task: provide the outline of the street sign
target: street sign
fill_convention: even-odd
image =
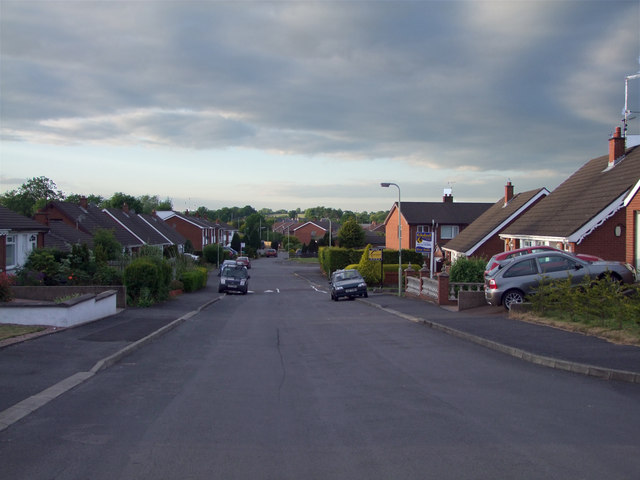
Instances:
[[[433,245],[432,236],[432,232],[417,232],[416,237],[416,246],[415,251],[421,253],[430,253]]]
[[[382,259],[382,250],[370,250],[369,253],[369,260],[376,261],[381,261]]]

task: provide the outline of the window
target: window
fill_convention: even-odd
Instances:
[[[418,224],[416,232],[421,233],[430,232],[431,230],[431,229],[429,225],[419,225]]]
[[[34,234],[33,234],[29,237],[29,241],[30,251],[31,251],[35,250],[37,247],[37,236]]]
[[[457,225],[443,225],[440,227],[441,231],[441,238],[444,239],[451,239],[455,237],[459,232],[459,226]]]
[[[571,270],[575,268],[576,262],[572,261],[572,260],[562,256],[556,255],[552,255],[548,256],[539,258],[540,265],[543,273],[548,273]]]
[[[528,275],[533,275],[537,274],[537,269],[535,259],[527,259],[519,262],[510,267],[506,273],[502,276],[506,278],[523,276]]]
[[[6,235],[6,264],[7,268],[14,267],[16,264],[16,236],[12,235]]]

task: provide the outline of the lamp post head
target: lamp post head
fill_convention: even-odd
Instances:
[[[392,184],[385,182],[384,182],[380,184],[382,188],[383,187],[388,187]]]

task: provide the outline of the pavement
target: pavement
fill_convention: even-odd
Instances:
[[[66,392],[192,317],[221,298],[215,281],[210,281],[205,289],[177,297],[147,308],[128,308],[113,316],[83,325],[32,338],[25,338],[22,342],[0,344],[0,432],[53,399]],[[613,381],[622,381],[640,384],[640,347],[616,344],[594,337],[546,326],[509,319],[504,309],[488,306],[459,312],[450,307],[444,308],[422,300],[397,296],[389,293],[371,293],[368,298],[359,301],[397,316],[484,346],[520,359],[549,367]],[[312,282],[326,285],[326,279],[314,273],[304,271],[300,276]]]

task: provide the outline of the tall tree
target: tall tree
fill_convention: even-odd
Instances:
[[[346,248],[359,248],[364,246],[365,233],[361,226],[357,223],[355,219],[350,219],[344,223],[338,232],[338,237],[340,246]]]
[[[64,200],[64,193],[58,189],[57,185],[47,177],[41,176],[28,179],[19,189],[10,191],[0,196],[0,204],[20,214],[31,217],[37,210],[45,206],[48,201],[53,200]]]

